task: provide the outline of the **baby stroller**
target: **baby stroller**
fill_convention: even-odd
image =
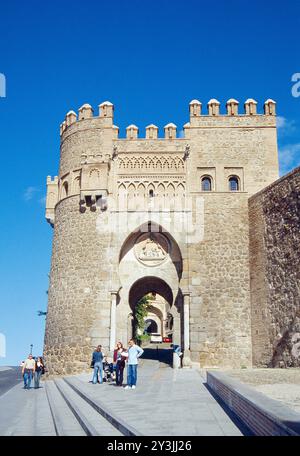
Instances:
[[[106,359],[103,363],[103,370],[104,374],[103,379],[104,382],[111,382],[115,381],[116,375],[115,377],[115,372],[113,363],[109,363]]]

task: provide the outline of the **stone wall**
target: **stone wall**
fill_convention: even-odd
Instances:
[[[204,235],[202,241],[191,245],[189,249],[189,259],[191,302],[190,308],[191,334],[191,353],[193,361],[200,361],[201,367],[226,367],[231,366],[237,368],[252,366],[251,351],[250,291],[249,286],[249,236],[247,194],[225,194],[206,194],[204,202]]]
[[[272,367],[281,366],[300,366],[300,287],[300,185],[300,167],[275,182],[259,193],[249,199],[250,247],[251,299],[252,325],[253,361],[255,366],[268,366]]]
[[[78,209],[79,205],[79,196],[63,199],[56,207],[56,221],[54,230],[53,249],[51,267],[51,276],[48,294],[48,307],[44,351],[47,366],[51,374],[61,375],[80,372],[88,367],[90,362],[93,348],[100,343],[106,352],[109,346],[110,292],[111,287],[110,260],[110,235],[96,230],[97,214],[91,211],[81,214]]]

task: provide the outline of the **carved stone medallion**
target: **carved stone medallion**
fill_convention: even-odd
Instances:
[[[146,266],[155,266],[159,265],[166,260],[167,256],[168,258],[169,248],[168,243],[165,237],[159,233],[144,233],[138,238],[134,247],[135,257],[136,255],[137,260]]]

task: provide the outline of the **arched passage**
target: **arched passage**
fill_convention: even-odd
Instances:
[[[158,322],[153,319],[154,318],[147,317],[145,320],[147,332],[150,333],[157,333],[159,331],[159,327]]]
[[[146,276],[139,279],[130,287],[128,299],[130,308],[131,322],[130,332],[128,335],[129,338],[133,337],[137,335],[136,331],[135,308],[140,299],[146,296],[149,297],[149,303],[148,312],[145,320],[154,320],[157,326],[157,330],[149,331],[158,333],[163,337],[167,336],[172,338],[175,344],[182,345],[182,306],[181,293],[179,292],[175,299],[169,285],[164,280],[159,277],[153,276]],[[170,325],[170,319],[171,319],[174,324]],[[146,333],[146,324],[144,330]]]
[[[137,302],[144,296],[148,293],[156,293],[163,297],[169,304],[171,306],[173,303],[173,294],[171,289],[169,285],[165,281],[158,277],[152,276],[147,276],[138,280],[134,283],[130,289],[129,294],[129,303],[132,310],[133,310]]]
[[[131,311],[132,319],[131,333],[129,337],[137,337],[141,336],[146,337],[146,334],[151,335],[151,333],[159,334],[162,338],[166,336],[173,337],[173,333],[168,326],[169,316],[174,309],[177,316],[177,310],[174,304],[174,300],[173,293],[169,285],[164,280],[159,277],[153,276],[146,276],[137,280],[131,287],[129,291],[129,303]],[[170,346],[164,344],[157,347],[151,343],[151,336],[146,346],[144,346],[145,352],[144,356],[149,359],[157,359],[168,364],[172,364],[172,350]],[[147,315],[144,318],[144,327],[137,329],[136,324],[136,307],[140,299],[146,297],[148,301]],[[180,333],[180,316],[176,318],[177,325],[177,329]]]
[[[183,346],[183,298],[180,289],[183,267],[183,262],[180,247],[172,235],[158,223],[149,220],[133,231],[126,237],[120,249],[118,275],[120,283],[120,288],[118,292],[118,301],[116,311],[116,338],[123,341],[127,340],[133,336],[133,327],[135,306],[140,299],[149,293],[153,293],[161,299],[152,306],[152,317],[160,327],[157,332],[168,336],[172,335],[173,343]]]

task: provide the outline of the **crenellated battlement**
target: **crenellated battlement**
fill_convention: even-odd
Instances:
[[[181,138],[187,138],[186,130],[193,127],[210,126],[225,126],[228,120],[228,126],[248,126],[252,123],[259,121],[263,122],[264,117],[272,117],[276,116],[276,102],[271,99],[267,99],[263,106],[263,114],[257,113],[257,101],[250,98],[244,102],[244,108],[243,113],[239,112],[239,108],[240,102],[232,98],[225,103],[225,113],[221,112],[221,103],[215,99],[210,99],[207,104],[207,112],[203,113],[202,103],[198,100],[194,99],[189,104],[190,123],[185,124],[181,133]],[[98,116],[94,116],[94,110],[90,104],[84,104],[78,110],[78,114],[72,110],[67,113],[65,119],[60,126],[60,135],[62,136],[70,127],[83,121],[88,123],[92,120],[99,119],[107,120],[105,128],[113,128],[113,139],[119,139],[119,127],[113,124],[114,106],[111,102],[105,101],[98,106]],[[178,138],[176,125],[172,123],[168,123],[164,128],[164,138],[170,140]],[[131,124],[126,129],[126,140],[134,140],[139,138],[139,130],[138,126]],[[146,127],[145,139],[159,139],[158,134],[159,130],[156,125],[152,124]],[[228,118],[234,118],[229,122]]]

